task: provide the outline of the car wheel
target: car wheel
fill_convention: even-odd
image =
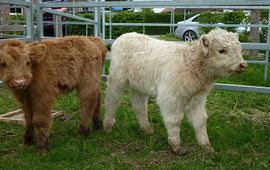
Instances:
[[[195,32],[193,31],[186,31],[183,36],[184,41],[191,42],[197,39],[198,38]]]

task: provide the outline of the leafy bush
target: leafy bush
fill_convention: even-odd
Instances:
[[[147,13],[139,12],[135,13],[131,12],[122,12],[120,13],[114,14],[112,17],[112,23],[144,23],[145,21],[145,14]],[[130,32],[135,32],[142,33],[143,31],[143,27],[139,26],[113,26],[112,29],[112,38],[115,38],[125,33]],[[108,36],[109,32],[109,31],[108,28],[106,33]],[[109,22],[108,18],[106,22]]]
[[[68,33],[68,35],[85,35],[86,33],[86,26],[84,25],[68,25],[67,29]],[[90,13],[86,13],[82,14],[77,14],[77,16],[79,16],[90,19],[94,19],[94,15]],[[89,35],[93,35],[94,33],[94,26],[92,25],[88,25],[87,30]],[[75,21],[79,22],[80,21],[75,19],[69,18],[68,17],[68,21],[73,22],[77,22]]]
[[[114,13],[112,16],[112,23],[170,23],[170,14],[168,13],[154,13],[150,10],[143,10],[143,12],[126,12],[128,11]],[[167,27],[154,27],[132,26],[112,26],[112,38],[116,38],[124,33],[131,32],[136,32],[143,33],[143,32],[150,35],[156,35],[167,34],[171,28]],[[73,25],[68,27],[68,33],[72,35],[85,35],[86,30],[85,26],[77,26]],[[185,18],[183,14],[175,14],[175,20],[176,22],[181,21]],[[80,16],[88,18],[93,19],[93,14],[89,14],[85,13],[87,14],[77,14]],[[93,34],[93,25],[91,28],[89,25],[88,32],[89,34]],[[109,33],[109,28],[107,25],[106,30],[106,37],[108,37]],[[108,24],[109,20],[109,16],[107,15],[106,15],[106,21]],[[188,14],[187,17],[188,18],[194,15],[195,14]],[[73,19],[67,19],[70,21],[76,21]]]
[[[239,11],[232,11],[234,12],[217,13],[213,13],[209,12],[203,13],[198,17],[198,21],[201,23],[210,24],[224,23],[225,24],[239,24],[245,19],[245,15],[243,12]],[[201,27],[200,29],[203,33],[207,33],[215,27]],[[236,30],[237,29],[231,27],[229,28],[223,28],[226,29],[229,31],[235,32]]]
[[[13,24],[14,23],[21,24],[25,24],[26,18],[24,15],[20,15],[19,14],[15,15],[10,15],[5,18],[8,22],[9,23]]]
[[[235,11],[231,12],[226,12],[222,14],[224,14],[222,19],[223,23],[228,24],[239,24],[243,22],[246,18],[244,13],[241,11]],[[227,29],[227,30],[232,32],[236,32],[236,28],[230,27],[225,29]]]

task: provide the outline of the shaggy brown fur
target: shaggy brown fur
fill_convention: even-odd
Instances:
[[[52,40],[46,40],[39,42],[35,42],[28,44],[18,40],[13,40],[0,44],[0,77],[12,91],[17,99],[22,105],[25,114],[26,124],[26,128],[24,140],[24,144],[28,145],[33,143],[33,130],[36,129],[38,140],[38,148],[41,153],[48,151],[48,138],[52,120],[50,111],[58,95],[69,91],[75,89],[77,90],[80,99],[81,115],[80,134],[87,137],[89,126],[89,120],[93,115],[93,124],[96,129],[100,129],[102,125],[100,118],[100,77],[107,49],[103,43],[99,38],[78,36],[71,36]]]

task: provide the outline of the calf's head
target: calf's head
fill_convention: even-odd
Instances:
[[[220,29],[216,29],[209,32],[208,34],[204,35],[200,38],[200,42],[203,53],[206,58],[207,68],[208,66],[209,71],[217,77],[227,77],[233,74],[241,73],[244,72],[247,67],[247,63],[243,60],[242,54],[242,51],[240,43],[238,39],[239,37],[237,33],[228,32],[228,31]]]
[[[43,59],[45,54],[46,48],[46,46],[42,44],[32,44],[30,45],[23,42],[19,40],[13,40],[11,41],[7,41],[0,44],[0,79],[4,81],[7,86],[13,89],[25,89],[31,82],[33,75],[32,75],[35,63],[41,62]]]

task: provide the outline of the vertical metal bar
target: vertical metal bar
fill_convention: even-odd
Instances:
[[[76,14],[75,9],[76,8],[72,8],[72,14],[75,15]],[[71,1],[74,3],[75,3],[75,0]]]
[[[106,35],[106,29],[105,24],[106,20],[105,22],[106,18],[105,11],[105,7],[103,7],[102,10],[102,39],[105,39]],[[105,0],[102,0],[100,1],[105,2]]]
[[[101,18],[100,13],[101,15],[101,10],[100,9],[102,8],[98,7],[95,7],[95,19],[94,32],[94,36],[99,36],[100,38],[100,31],[101,21],[100,23]],[[94,0],[97,2],[99,2],[99,0]]]
[[[267,80],[268,78],[268,72],[269,58],[269,50],[266,50],[265,58],[265,62],[264,75],[264,80]],[[267,44],[270,44],[270,7],[269,5],[268,19],[268,23],[267,38]]]
[[[109,29],[109,39],[112,39],[112,24],[111,26],[112,20],[112,14],[111,13],[112,11],[110,6],[109,15],[109,24],[110,22]]]
[[[36,11],[37,9],[37,29],[36,27],[37,31],[36,29],[37,35],[37,40],[41,40],[42,39],[44,34],[43,33],[43,17],[42,8],[41,6],[42,0],[37,0],[36,9],[37,7]]]
[[[98,35],[98,23],[99,25],[98,20],[98,14],[99,16],[98,12],[98,8],[96,7],[95,6],[94,18],[95,22],[94,27],[94,36],[97,37]],[[95,0],[95,2],[98,2],[98,0]]]
[[[172,7],[170,10],[170,34],[172,34],[172,24],[171,26],[172,22]]]
[[[98,20],[97,21],[98,35],[100,38],[101,36],[101,17],[102,19],[101,14],[101,7],[98,7],[97,10],[98,13],[97,18]],[[99,3],[101,0],[98,0]]]
[[[53,17],[54,21],[54,25],[55,37],[59,37],[59,16],[58,15],[54,15]]]
[[[186,19],[186,9],[184,9],[184,22]]]
[[[106,27],[105,26],[106,20],[105,7],[103,7],[102,10],[102,39],[105,39],[106,35]],[[102,75],[105,75],[105,62],[102,69]],[[107,0],[102,0],[100,1],[104,2]],[[105,60],[106,62],[106,57]]]
[[[28,7],[26,7],[26,23],[27,27],[26,30],[26,34],[27,38],[31,38],[31,42],[32,41],[34,40],[33,31],[34,24],[33,23],[33,4],[32,0],[27,0],[25,1],[30,3],[30,6]]]
[[[88,24],[86,24],[86,36],[88,36]]]
[[[172,11],[172,22],[174,25],[175,21],[175,8],[173,8]],[[174,26],[172,26],[172,33],[174,33]]]

